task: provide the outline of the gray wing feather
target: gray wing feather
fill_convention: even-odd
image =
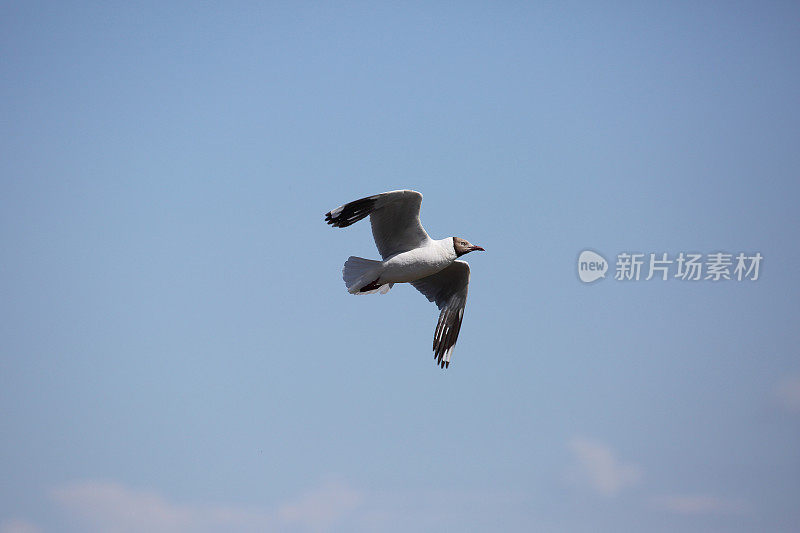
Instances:
[[[327,223],[335,227],[346,227],[370,215],[373,235],[377,248],[384,259],[399,253],[420,247],[430,239],[420,222],[420,212],[422,196],[419,192],[408,190],[398,190],[367,197],[351,202],[329,212],[325,216]]]
[[[434,357],[442,368],[449,367],[450,359],[453,350],[461,327],[467,297],[470,274],[469,266],[465,261],[456,260],[450,266],[435,274],[410,283],[426,297],[429,301],[434,302],[441,311],[434,336],[433,345]]]

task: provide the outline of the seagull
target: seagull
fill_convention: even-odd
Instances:
[[[347,227],[369,216],[375,243],[383,260],[373,260],[352,256],[344,263],[343,279],[350,294],[386,294],[395,283],[410,283],[441,310],[433,340],[434,358],[442,369],[449,367],[451,357],[460,329],[467,297],[470,272],[469,264],[457,258],[473,251],[485,251],[482,247],[474,245],[459,236],[437,240],[431,239],[420,222],[421,193],[411,190],[397,190],[370,196],[347,203],[325,214],[326,223],[334,227]]]

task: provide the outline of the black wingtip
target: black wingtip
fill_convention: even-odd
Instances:
[[[377,194],[376,196],[368,197],[351,202],[325,214],[325,220],[330,226],[342,228],[347,227],[370,215],[375,207],[378,198]],[[333,211],[337,211],[336,216],[333,215]]]
[[[344,227],[343,223],[342,225],[343,220],[339,220],[338,218],[333,218],[332,213],[330,211],[325,214],[325,219],[326,223],[334,227]]]

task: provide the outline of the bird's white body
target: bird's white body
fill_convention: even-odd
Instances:
[[[449,266],[457,257],[453,244],[452,237],[439,240],[429,240],[424,246],[396,254],[383,261],[379,279],[379,284],[409,282],[418,280],[436,273]]]

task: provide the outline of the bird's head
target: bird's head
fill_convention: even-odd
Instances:
[[[457,258],[472,251],[486,251],[482,247],[472,244],[465,239],[458,237],[453,237],[453,243]]]

